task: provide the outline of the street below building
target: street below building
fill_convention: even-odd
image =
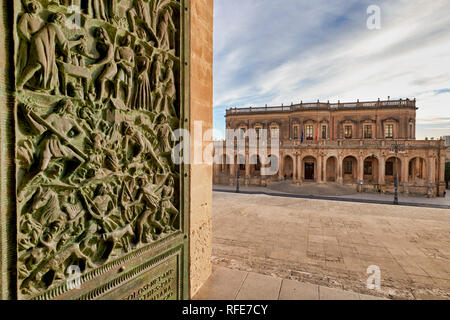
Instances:
[[[214,192],[213,211],[213,261],[216,266],[277,277],[332,288],[393,299],[450,299],[450,210],[446,209],[364,203],[332,201],[256,194],[235,194],[228,192]],[[369,290],[366,282],[374,273],[367,274],[368,267],[380,269],[381,291]]]

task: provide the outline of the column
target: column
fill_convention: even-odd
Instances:
[[[428,191],[427,193],[429,198],[435,197],[434,191],[434,187],[436,186],[435,182],[436,178],[435,167],[435,159],[434,157],[430,157],[429,160],[429,164],[428,169],[429,167],[428,176],[428,183],[429,181]]]
[[[303,171],[302,158],[300,154],[297,158],[297,176],[298,174],[297,180],[300,185],[303,181]]]
[[[364,159],[363,157],[359,157],[358,162],[358,183],[360,183],[364,182]]]
[[[405,156],[402,160],[402,169],[401,180],[401,184],[403,187],[403,193],[405,194],[409,194],[408,182],[409,180],[409,162],[407,157]]]
[[[317,169],[315,173],[317,175],[316,180],[318,183],[322,183],[322,157],[319,155],[317,158]]]
[[[294,155],[293,158],[293,181],[294,183],[297,182],[297,177],[298,165],[297,160],[298,156],[296,155]]]
[[[439,183],[445,185],[445,164],[446,160],[445,151],[443,150],[440,151],[443,153],[440,158],[439,169]]]
[[[379,160],[379,183],[380,185],[384,185],[385,183],[385,161],[386,161],[385,157],[380,157]]]
[[[402,160],[401,183],[405,184],[408,183],[409,169],[409,162],[406,156]],[[419,162],[418,160],[417,162]]]
[[[237,164],[233,163],[229,165],[230,172],[229,173],[229,177],[230,185],[234,185],[235,183],[236,169],[236,165]]]
[[[246,159],[245,169],[246,173],[246,177],[250,177],[250,158],[249,154],[246,154],[245,161]]]
[[[428,181],[430,184],[434,184],[435,182],[435,159],[434,157],[430,157],[429,159],[428,172]]]
[[[247,153],[245,157],[245,173],[246,171],[245,178],[245,185],[247,186],[249,185],[250,175],[250,155]]]
[[[439,197],[443,197],[445,192],[446,192],[445,173],[445,164],[446,158],[445,153],[443,149],[441,149],[441,155],[439,163],[439,170],[438,174],[439,178],[439,186],[438,195]]]
[[[280,155],[279,161],[278,164],[279,164],[278,168],[279,168],[278,172],[278,176],[280,181],[283,180],[284,180],[283,171],[283,163],[284,159],[283,156]]]
[[[337,183],[342,184],[343,184],[343,168],[342,170],[343,161],[342,156],[339,155],[337,159],[338,163],[337,170]]]

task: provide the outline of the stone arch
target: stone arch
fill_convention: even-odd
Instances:
[[[343,177],[344,182],[353,182],[357,181],[358,177],[358,158],[352,155],[349,155],[344,158],[342,163]]]
[[[276,168],[275,171],[277,172],[272,172],[273,174],[268,176],[267,171],[265,175],[267,177],[273,177],[278,176],[278,171],[280,168],[280,161],[278,156],[276,155],[271,154],[267,156],[267,160],[262,162],[261,173],[261,174],[265,173],[264,171],[270,170],[271,167]]]
[[[338,161],[336,157],[334,156],[330,156],[326,161],[326,181],[329,182],[336,182],[337,180],[337,167]]]
[[[409,161],[408,166],[408,182],[413,183],[425,183],[428,179],[428,168],[426,159],[419,157],[414,157]]]
[[[223,154],[222,156],[221,173],[225,173],[223,174],[229,173],[229,167],[231,164],[230,158],[227,154]]]
[[[261,172],[262,164],[260,156],[256,154],[255,154],[250,157],[250,174],[251,176],[255,176],[257,177],[261,175]]]
[[[373,184],[374,183],[378,183],[379,179],[379,162],[378,158],[374,155],[370,155],[372,156],[369,156],[364,159],[363,167],[364,173],[363,171],[363,176],[364,182]]]
[[[293,179],[294,177],[294,160],[292,156],[288,155],[286,155],[283,160],[283,167],[282,165],[283,171],[283,177],[286,179]]]
[[[236,153],[234,161],[235,160],[234,164],[239,167],[240,175],[243,176],[245,175],[245,170],[246,162],[245,155],[241,154],[237,154]]]
[[[316,157],[312,156],[304,156],[302,160],[302,177],[304,181],[317,181],[317,177],[319,176],[319,173],[317,169],[317,161]]]
[[[402,160],[397,157],[393,156],[388,158],[387,157],[385,164],[385,182],[388,183],[394,183],[395,179],[396,172],[398,172],[398,180],[402,182]],[[397,166],[396,163],[396,158],[397,160]]]

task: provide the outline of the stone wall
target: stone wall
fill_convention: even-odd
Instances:
[[[191,27],[190,88],[191,92],[190,103],[191,132],[194,132],[194,121],[203,121],[203,132],[212,128],[213,102],[213,14],[213,0],[191,0]],[[212,166],[208,164],[191,164],[191,189],[190,208],[191,212],[190,223],[190,255],[191,297],[195,294],[209,277],[212,270],[211,260],[212,250],[212,233],[211,224],[212,202]],[[205,148],[209,141],[204,141]]]

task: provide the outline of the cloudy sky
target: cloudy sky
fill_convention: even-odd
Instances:
[[[450,135],[450,0],[243,0],[214,0],[214,127],[219,130],[225,130],[225,110],[230,107],[240,107],[288,104],[292,102],[337,101],[348,102],[364,100],[407,98],[417,98],[419,110],[417,115],[419,139]],[[367,8],[372,5],[381,7],[381,30],[371,30],[367,29]]]

